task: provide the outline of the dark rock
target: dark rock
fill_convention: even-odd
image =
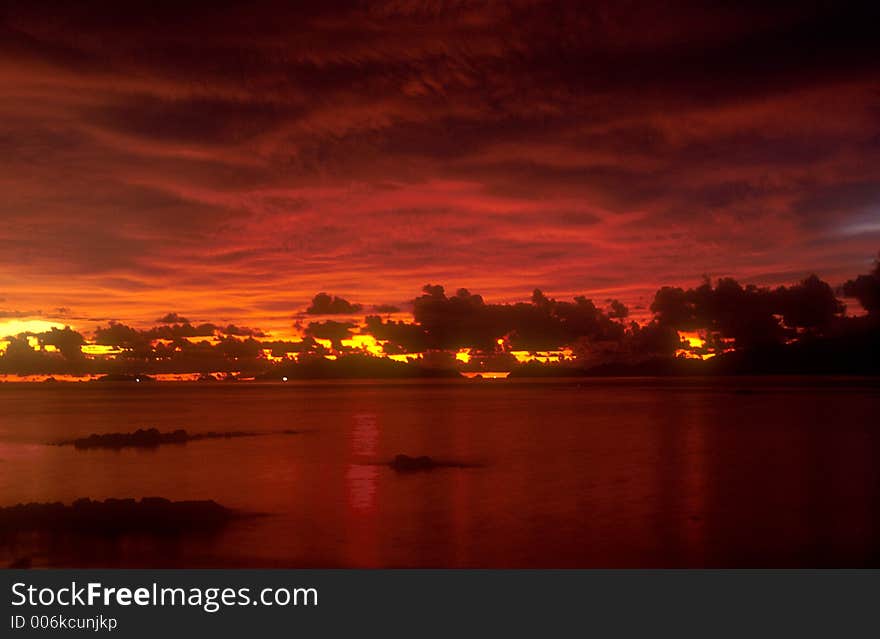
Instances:
[[[164,444],[183,444],[188,442],[209,439],[223,439],[258,436],[265,433],[249,432],[245,431],[211,432],[190,434],[182,429],[166,432],[162,432],[155,428],[139,429],[131,433],[116,433],[92,434],[87,437],[60,442],[56,445],[72,445],[79,449],[95,449],[99,448],[118,449],[129,447],[154,448]],[[296,431],[284,431],[284,434],[294,434]]]
[[[157,497],[146,497],[138,501],[131,499],[108,499],[104,501],[93,501],[87,498],[74,501],[70,506],[59,503],[32,503],[0,508],[0,533],[10,533],[28,531],[42,531],[52,533],[77,533],[99,535],[115,535],[125,533],[180,533],[213,530],[242,515],[210,500],[198,501],[173,501]]]
[[[424,456],[413,457],[399,453],[390,463],[391,468],[399,472],[414,472],[436,468],[439,464],[430,457]]]
[[[118,374],[111,373],[101,376],[94,381],[103,382],[152,382],[156,379],[147,375],[140,375]]]
[[[61,442],[62,445],[71,444],[78,449],[109,448],[116,449],[130,447],[153,448],[161,444],[184,443],[189,439],[187,432],[181,429],[170,432],[164,433],[154,428],[148,429],[139,429],[132,433],[118,433],[92,434],[87,437],[75,439],[71,441]]]

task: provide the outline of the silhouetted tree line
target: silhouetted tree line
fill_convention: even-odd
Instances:
[[[649,307],[653,317],[645,324],[630,321],[628,308],[617,300],[607,300],[602,307],[582,296],[560,302],[535,289],[529,302],[494,305],[463,288],[448,296],[442,286],[428,284],[412,303],[413,322],[367,315],[361,323],[348,318],[309,321],[300,340],[271,340],[262,331],[233,325],[193,324],[175,312],[159,318],[155,327],[143,331],[114,321],[95,331],[92,343],[119,350],[113,358],[84,356],[85,337],[68,327],[40,333],[24,333],[12,338],[0,360],[0,372],[15,374],[78,374],[112,372],[173,373],[239,371],[246,374],[305,376],[403,376],[462,365],[454,359],[454,352],[468,348],[475,360],[469,365],[473,370],[514,369],[518,375],[593,374],[777,373],[877,373],[880,368],[880,260],[871,271],[846,282],[836,290],[813,274],[795,285],[773,288],[742,285],[734,279],[704,280],[697,288],[661,287]],[[414,366],[381,360],[343,342],[360,332],[381,341],[384,354],[417,354]],[[347,315],[363,307],[320,292],[305,311],[307,315]],[[544,352],[567,348],[572,355],[558,362],[519,364],[511,351]],[[848,315],[838,293],[858,301],[861,313]],[[701,338],[700,346],[681,340],[682,332]],[[372,307],[396,313],[395,306]],[[692,358],[712,355],[704,361]]]

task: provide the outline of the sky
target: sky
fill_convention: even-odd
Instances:
[[[639,315],[660,285],[696,286],[705,274],[768,286],[794,282],[814,271],[834,286],[869,269],[880,248],[880,97],[878,9],[830,3],[715,3],[449,2],[228,3],[220,2],[5,2],[0,12],[0,318],[8,334],[35,320],[67,324],[86,332],[113,319],[144,328],[171,311],[195,321],[231,322],[284,336],[317,292],[326,291],[362,306],[407,305],[427,283],[476,291],[492,302],[527,301],[535,287],[557,298],[620,299]]]

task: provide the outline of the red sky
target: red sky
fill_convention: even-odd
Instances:
[[[284,333],[315,292],[326,291],[363,304],[406,304],[427,282],[471,289],[496,302],[527,299],[535,286],[560,299],[577,294],[646,306],[660,284],[693,285],[705,274],[760,284],[790,283],[814,271],[834,285],[869,269],[880,245],[880,84],[877,73],[876,9],[845,10],[799,3],[771,10],[760,4],[653,6],[649,3],[405,2],[275,4],[213,3],[6,3],[0,24],[0,318],[44,317],[87,330],[114,318],[140,327],[173,310],[195,321],[232,322]]]

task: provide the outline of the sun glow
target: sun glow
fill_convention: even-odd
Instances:
[[[515,357],[518,362],[523,363],[534,361],[545,363],[557,361],[562,361],[573,357],[573,351],[570,349],[560,349],[551,351],[511,351],[511,354]]]
[[[366,351],[372,355],[381,357],[384,353],[382,344],[371,335],[367,334],[357,334],[348,339],[344,339],[340,341],[344,347]]]
[[[85,355],[92,356],[103,356],[121,354],[123,350],[109,345],[93,344],[85,344],[81,346],[81,350]]]
[[[706,341],[698,332],[690,331],[679,331],[678,334],[681,341],[687,343],[687,348],[678,349],[675,353],[676,357],[682,357],[690,359],[699,359],[706,360],[714,357],[715,353],[708,353],[703,350],[706,346]]]
[[[262,349],[262,353],[264,358],[270,362],[277,363],[285,360],[287,358],[283,356],[277,356],[273,355],[272,349]]]
[[[11,319],[0,322],[0,338],[14,336],[23,333],[38,333],[50,331],[52,328],[63,329],[65,325],[60,323],[46,320],[32,319]]]

